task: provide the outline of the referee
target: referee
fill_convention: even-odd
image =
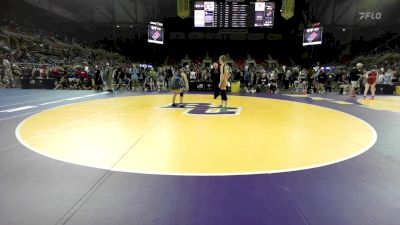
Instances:
[[[220,72],[218,67],[218,63],[214,63],[211,72],[211,78],[213,83],[212,87],[214,91],[214,99],[218,98],[220,94],[220,90],[218,86],[220,82]]]

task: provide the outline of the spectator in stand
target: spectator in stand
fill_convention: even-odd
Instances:
[[[49,74],[49,72],[46,66],[44,65],[39,69],[40,75],[39,79],[40,78],[43,79],[47,79]]]
[[[399,82],[399,74],[397,70],[394,74],[394,76],[392,80],[394,85],[397,85]]]
[[[268,80],[266,72],[263,72],[257,83],[258,83],[257,88],[257,92],[261,92],[264,91],[266,92],[268,88]]]
[[[157,81],[156,79],[156,84],[157,90],[158,92],[163,91],[165,90],[166,86],[165,78],[163,73],[160,73],[158,76]]]
[[[69,67],[67,70],[67,74],[68,80],[69,88],[73,89],[73,88],[75,85],[75,72],[73,68]]]
[[[386,85],[392,85],[392,82],[394,78],[394,71],[390,69],[388,69],[384,75],[383,80],[383,84]]]
[[[308,71],[307,70],[306,76],[307,90],[307,94],[311,94],[314,93],[313,86],[314,88],[314,75],[313,73],[315,72],[316,68],[314,68],[312,69]]]
[[[273,94],[277,93],[278,89],[277,90],[278,86],[278,84],[275,78],[274,80],[270,80],[269,84],[268,85],[269,89],[269,93],[272,94]]]
[[[129,89],[130,80],[131,79],[127,77],[126,73],[126,69],[120,67],[118,73],[117,71],[116,75],[118,82],[116,85],[117,90],[124,88]]]
[[[99,91],[103,90],[104,82],[102,78],[101,70],[99,69],[97,65],[95,67],[95,74],[94,76],[95,88],[98,92]]]
[[[131,82],[131,79],[129,74],[128,73],[128,69],[124,68],[123,71],[122,76],[120,76],[121,82],[121,87],[123,87],[127,90],[131,90],[130,86]]]
[[[172,66],[171,66],[167,68],[166,75],[166,81],[167,89],[171,88],[170,87],[170,83],[171,79],[172,78],[174,74],[174,70]]]
[[[325,91],[328,92],[332,92],[332,89],[335,84],[334,83],[335,78],[335,74],[332,73],[334,72],[328,71],[327,76],[327,81],[325,85]]]
[[[21,87],[21,81],[22,73],[20,68],[17,64],[13,64],[11,68],[12,70],[12,77],[13,83],[12,87]]]
[[[106,66],[104,79],[105,77],[107,91],[111,92],[115,91],[114,90],[113,80],[114,72],[112,68],[108,62],[106,65]]]
[[[285,72],[284,77],[283,83],[284,85],[284,89],[288,90],[290,86],[291,72],[290,70],[286,70],[286,74]]]
[[[293,73],[297,73],[297,77],[295,77],[295,80],[293,84],[294,88],[295,91],[298,92],[304,91],[305,87],[304,89],[304,81],[306,77],[305,76],[304,70],[300,71],[297,71]],[[298,68],[295,69],[298,70]]]
[[[144,91],[153,91],[154,86],[153,84],[153,80],[150,75],[146,75],[146,78],[145,76],[143,87],[144,85]]]
[[[29,78],[30,78],[34,79],[39,78],[40,75],[39,68],[35,66],[32,68],[31,74]]]
[[[207,69],[205,74],[204,81],[208,82],[212,81],[211,78],[211,70],[209,69]]]
[[[155,68],[151,68],[149,72],[149,74],[151,78],[153,83],[157,80],[157,74],[155,70],[153,69]],[[154,88],[154,85],[153,86]]]
[[[298,67],[294,67],[291,74],[290,81],[290,87],[293,89],[295,89],[295,82],[298,81],[299,75],[300,75],[299,73],[299,69]]]
[[[121,77],[123,77],[123,74],[122,69],[123,68],[119,67],[115,70],[114,79],[114,87],[118,90],[120,88],[122,80]]]
[[[278,78],[277,81],[279,86],[283,86],[282,85],[284,86],[284,82],[287,71],[287,67],[284,65],[283,64],[282,68],[278,69],[278,76],[277,74]]]
[[[248,89],[250,87],[251,77],[249,70],[249,66],[245,66],[245,69],[243,73],[243,82],[244,90],[247,92],[249,92]]]
[[[85,78],[89,78],[89,76],[85,69],[83,68],[78,68],[77,71],[77,78],[81,80],[82,82]]]
[[[318,93],[325,93],[325,86],[327,82],[328,78],[326,72],[322,70],[320,70],[319,74],[318,72],[317,81],[318,82],[317,87]]]
[[[11,66],[10,62],[7,58],[7,57],[3,59],[3,72],[4,74],[1,81],[1,87],[4,88],[11,88],[13,84],[13,79]]]
[[[89,77],[85,77],[87,78],[84,78],[81,84],[81,89],[84,90],[91,90],[93,89],[93,85],[92,81]]]
[[[74,81],[70,83],[70,88],[74,90],[81,90],[82,88],[82,83],[79,77],[76,77],[72,80]]]
[[[197,80],[196,73],[194,70],[191,70],[190,74],[190,78],[188,79],[195,81]]]
[[[278,78],[276,71],[276,69],[275,71],[274,69],[270,71],[268,79],[271,80],[277,80]]]
[[[383,68],[382,68],[378,71],[378,75],[377,84],[383,84],[384,80],[385,69]]]
[[[131,90],[133,91],[137,91],[140,84],[138,75],[139,73],[139,71],[137,67],[138,66],[132,65],[132,67],[129,71],[129,72],[131,79]]]
[[[66,76],[62,76],[60,79],[60,81],[56,83],[56,85],[55,89],[67,89],[69,88],[68,81],[67,77]]]

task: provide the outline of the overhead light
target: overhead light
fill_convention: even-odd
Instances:
[[[118,28],[121,26],[117,25],[117,29]]]

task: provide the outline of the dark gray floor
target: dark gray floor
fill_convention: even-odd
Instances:
[[[400,155],[399,151],[400,125],[400,114],[391,112],[371,110],[355,105],[340,105],[325,101],[313,101],[308,98],[293,98],[282,96],[273,96],[277,98],[298,101],[333,108],[350,113],[370,123],[378,131],[378,140],[375,146],[363,155],[341,163],[321,168],[284,174],[224,177],[188,177],[145,175],[113,172],[78,166],[50,159],[25,149],[16,139],[14,133],[16,126],[26,117],[38,111],[64,104],[100,98],[131,95],[131,93],[116,93],[66,101],[12,113],[0,113],[0,224],[8,225],[101,224],[108,225],[112,224],[155,225],[251,224],[296,225],[304,224],[319,225],[400,225]],[[0,90],[0,111],[29,105],[36,106],[47,102],[92,94],[96,92],[73,91]],[[352,101],[346,97],[333,95],[329,98]]]

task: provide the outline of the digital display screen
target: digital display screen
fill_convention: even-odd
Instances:
[[[313,27],[312,28],[308,28],[304,30],[303,37],[303,46],[315,45],[322,44],[323,27]]]
[[[239,1],[195,1],[194,8],[194,27],[225,28],[248,28],[253,27],[268,28],[272,28],[274,24],[275,8],[275,2],[271,2],[261,1],[257,2]]]
[[[148,41],[149,43],[162,44],[164,43],[164,28],[161,26],[154,25],[150,24],[148,27]]]

